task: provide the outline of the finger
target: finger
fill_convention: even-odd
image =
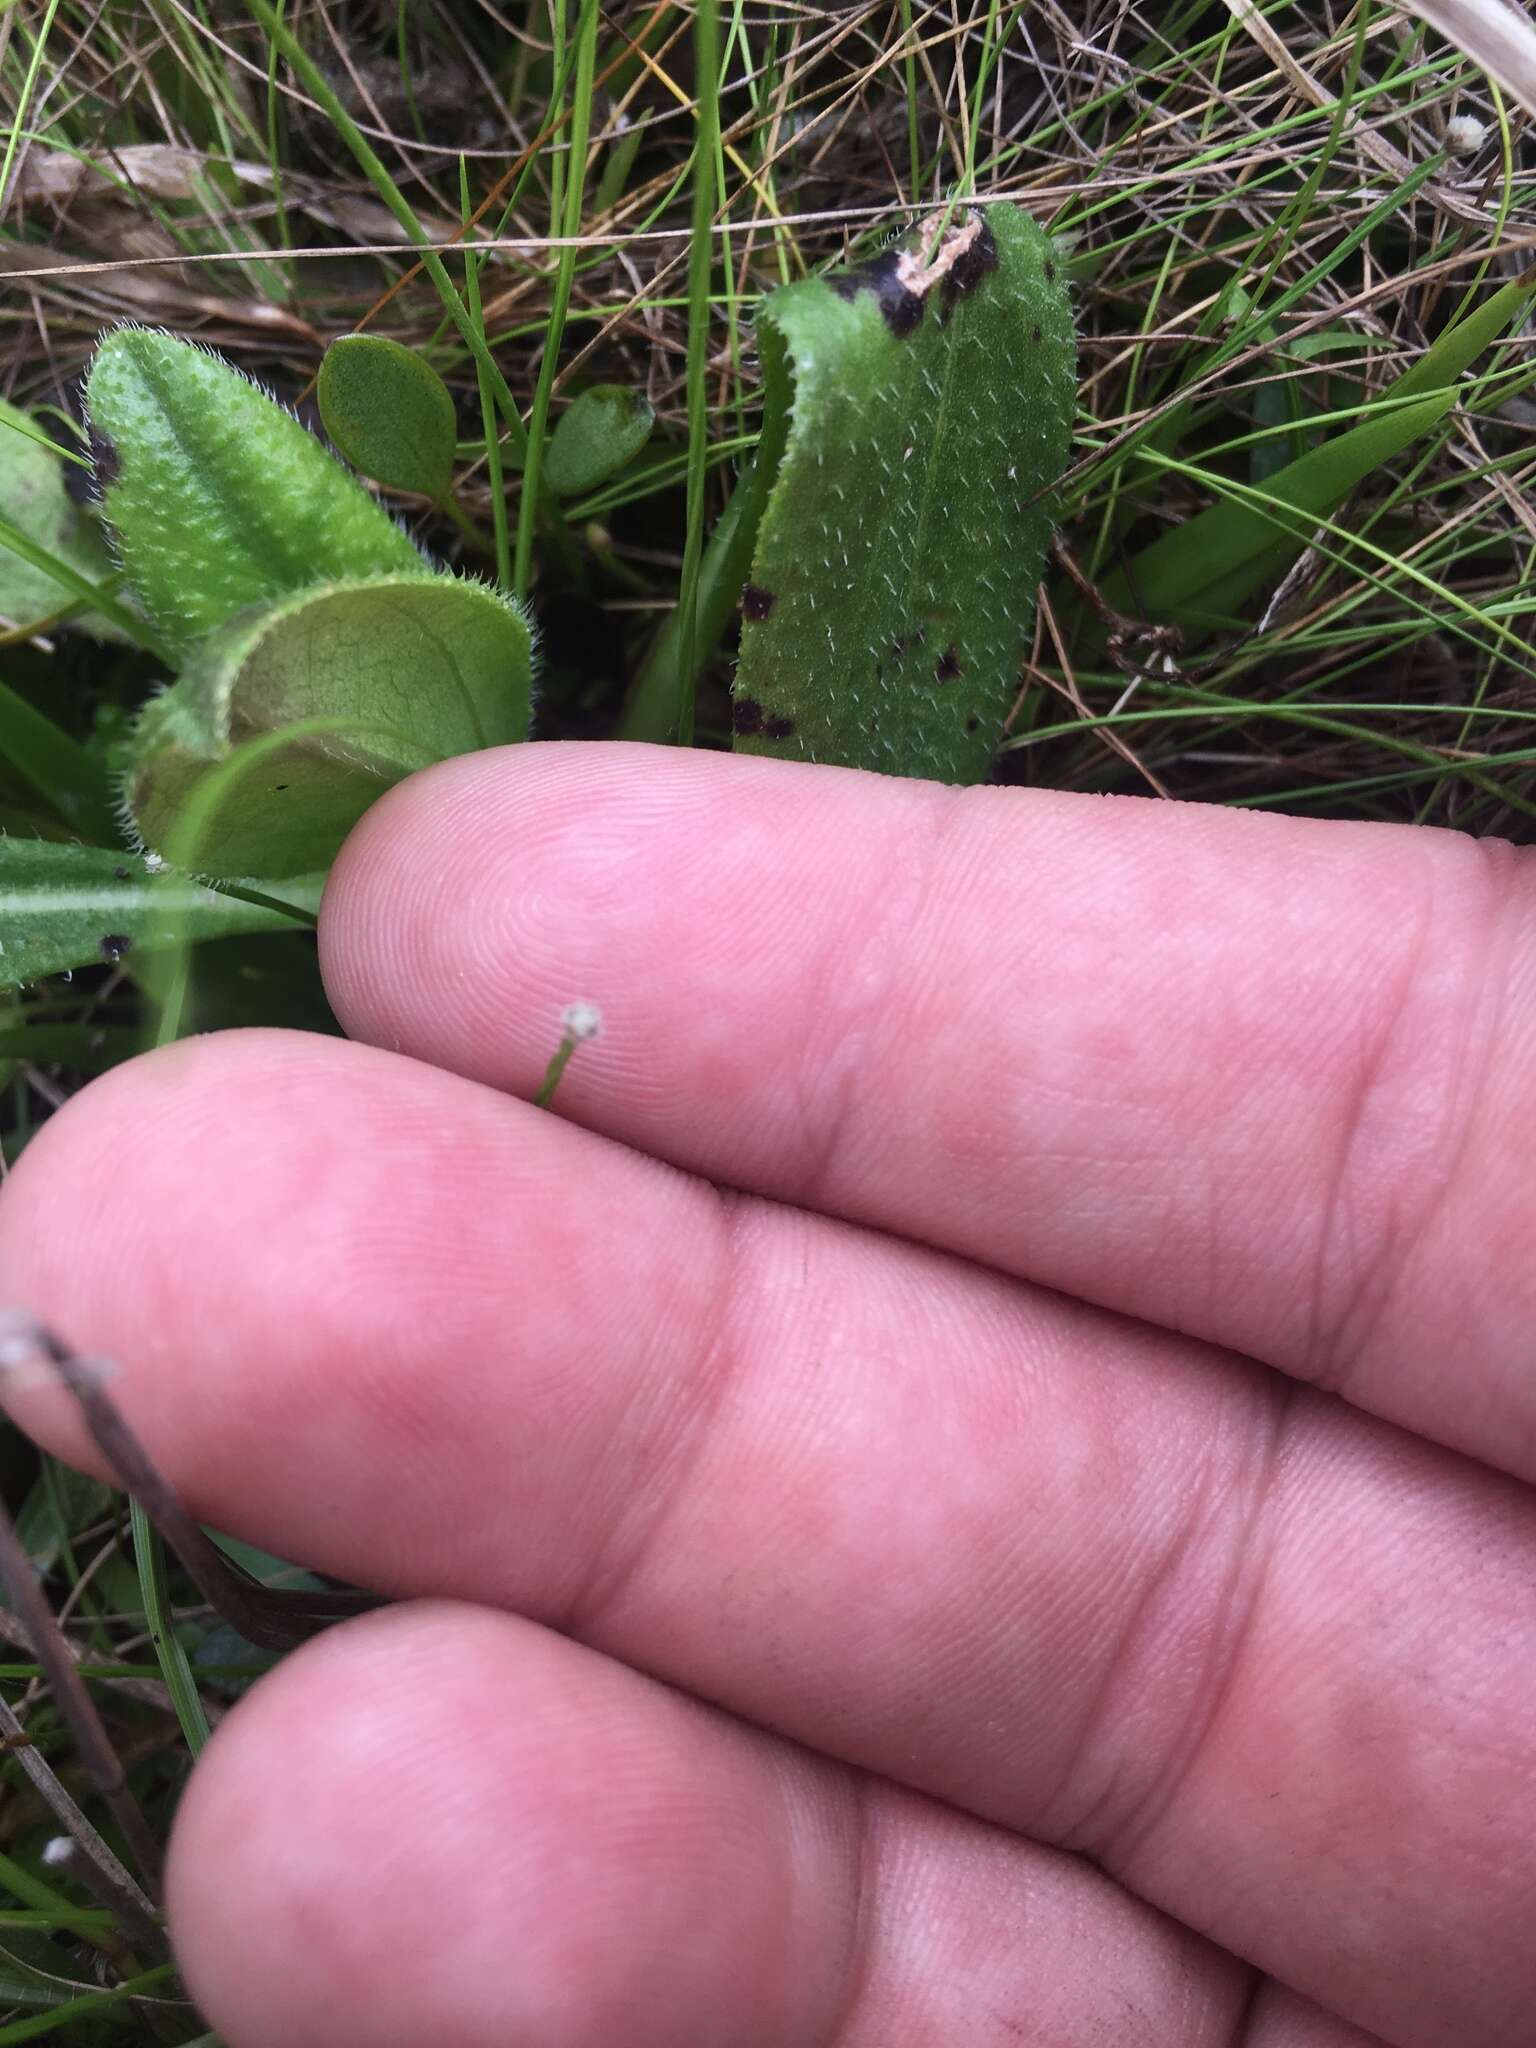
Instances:
[[[1453,1446],[1536,1477],[1536,1385],[1527,1366],[1536,1290],[1527,1130],[1536,1116],[1535,892],[1511,850],[1442,833],[1311,823],[1192,807],[1005,790],[955,791],[838,771],[663,750],[587,746],[517,748],[456,761],[398,788],[370,813],[341,856],[321,917],[323,959],[333,1000],[352,1034],[531,1095],[571,997],[596,999],[610,1023],[561,1084],[560,1112],[709,1177],[903,1233],[1264,1359]]]
[[[479,1086],[397,1057],[326,1040],[252,1035],[204,1040],[109,1075],[52,1121],[23,1158],[0,1205],[0,1288],[127,1362],[117,1394],[194,1510],[276,1550],[403,1593],[449,1592],[526,1612],[765,1725],[1028,1834],[1088,1852],[1140,1894],[1361,2025],[1407,2045],[1525,2042],[1536,1961],[1523,1935],[1536,1876],[1536,1630],[1529,1599],[1536,1549],[1530,1497],[1513,1483],[1256,1368],[912,1246],[770,1205],[737,1201]],[[32,1391],[20,1411],[58,1447],[79,1448]],[[225,1191],[208,1198],[215,1146]]]
[[[334,1632],[284,1664],[227,1720],[198,1767],[178,1816],[168,1877],[172,1932],[194,1996],[231,2048],[332,2048],[336,2041],[491,2048],[927,2048],[945,2042],[1114,2039],[1130,2048],[1224,2048],[1244,2000],[1246,1971],[1081,1864],[760,1735],[541,1629],[471,1607],[405,1607]]]

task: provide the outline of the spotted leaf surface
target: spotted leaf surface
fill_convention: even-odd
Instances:
[[[0,835],[0,992],[15,990],[50,975],[192,941],[245,933],[292,929],[290,918],[220,893],[188,877],[166,872],[157,861],[96,847]],[[284,887],[284,899],[314,909],[319,902],[320,876]]]
[[[389,516],[295,418],[212,352],[155,330],[125,326],[107,335],[93,361],[86,388],[98,489],[129,583],[173,653],[178,654],[249,606],[327,579],[423,570],[423,558]]]
[[[1066,464],[1075,392],[1073,325],[1058,258],[1038,225],[1014,205],[937,214],[865,266],[784,287],[766,299],[757,323],[769,419],[788,411],[788,433],[741,601],[741,649],[733,696],[737,749],[963,783],[984,779],[1017,687],[1052,525],[1051,494]]]

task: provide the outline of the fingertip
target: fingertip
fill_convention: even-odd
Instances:
[[[284,1662],[223,1724],[197,1767],[177,1817],[168,1870],[168,1903],[175,1948],[198,2006],[233,2048],[330,2048],[341,2039],[399,2048],[440,2040],[459,2048],[670,2048],[797,2039],[807,1971],[791,1967],[796,1940],[812,1945],[812,1920],[797,1915],[785,1835],[759,1773],[742,1771],[741,1742],[688,1702],[527,1622],[450,1602],[397,1607],[331,1632]]]
[[[35,1324],[110,1377],[114,1334],[100,1316],[117,1292],[113,1274],[138,1269],[144,1244],[160,1222],[148,1209],[122,1200],[124,1185],[159,1132],[194,1114],[201,1079],[222,1060],[224,1046],[212,1039],[190,1039],[142,1055],[101,1075],[68,1099],[34,1134],[0,1186],[0,1305],[15,1318],[19,1335],[9,1367],[0,1377],[0,1402],[11,1419],[57,1456],[109,1477],[72,1401],[25,1332]]]
[[[349,1034],[525,1096],[534,1093],[561,1038],[561,1019],[572,1002],[595,1002],[606,1020],[602,1041],[584,1049],[561,1084],[561,1113],[646,1147],[659,1125],[680,1139],[676,1163],[691,1164],[686,1134],[705,1106],[767,1095],[767,1123],[783,1129],[776,1081],[804,1063],[806,1028],[841,1006],[825,1002],[828,980],[861,974],[871,905],[887,916],[919,884],[909,849],[926,841],[957,792],[834,767],[620,743],[547,743],[463,757],[403,783],[363,819],[337,861],[320,913],[321,964],[331,1002]],[[821,992],[807,1011],[791,998],[800,990]]]

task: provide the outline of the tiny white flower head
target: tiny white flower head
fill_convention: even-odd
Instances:
[[[573,1002],[564,1009],[561,1016],[562,1029],[567,1037],[579,1043],[594,1039],[601,1031],[603,1022],[602,1013],[598,1005],[590,1000],[581,999]]]
[[[40,1853],[40,1860],[46,1867],[57,1867],[68,1863],[74,1858],[76,1846],[72,1838],[67,1835],[56,1835],[45,1843]]]
[[[1488,128],[1484,122],[1470,114],[1457,114],[1446,123],[1445,146],[1451,154],[1461,156],[1475,155],[1487,140]]]

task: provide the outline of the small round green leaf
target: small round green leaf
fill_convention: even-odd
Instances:
[[[581,393],[560,416],[545,454],[545,476],[551,490],[564,498],[589,491],[623,468],[648,441],[654,425],[654,410],[641,392],[617,385],[597,385]]]
[[[325,352],[318,378],[317,399],[326,430],[336,448],[357,470],[390,489],[420,493],[438,501],[447,495],[451,484],[457,429],[453,399],[435,370],[411,350],[385,337],[351,333],[332,342]]]
[[[356,820],[390,785],[436,760],[526,738],[531,706],[531,636],[522,608],[484,585],[446,576],[415,575],[317,587],[240,615],[199,647],[172,689],[146,706],[135,735],[124,788],[128,807],[142,840],[186,869],[218,877],[287,876],[326,868]]]
[[[214,353],[155,330],[125,326],[108,333],[93,361],[86,388],[98,487],[129,583],[172,651],[178,656],[244,608],[329,579],[424,571],[423,558],[387,513],[294,417]]]

